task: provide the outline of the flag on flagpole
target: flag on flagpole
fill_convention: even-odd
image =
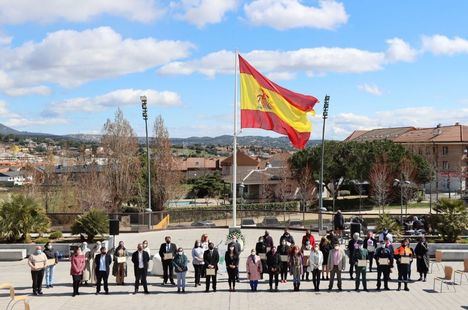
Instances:
[[[288,136],[293,146],[302,150],[309,139],[312,127],[306,113],[314,113],[313,107],[319,100],[312,96],[296,93],[282,87],[271,81],[261,74],[243,58],[239,54],[240,82],[241,94],[240,98],[241,108],[241,128],[259,128],[273,131]]]

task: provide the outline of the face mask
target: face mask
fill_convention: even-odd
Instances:
[[[256,252],[251,252],[251,255],[254,256],[255,256]]]
[[[46,247],[48,248],[46,249],[52,250],[52,246],[50,245]]]
[[[36,254],[38,255],[42,254],[42,250],[36,250]]]
[[[334,248],[335,250],[339,250],[339,246],[335,246]]]
[[[180,251],[178,252],[180,256],[181,255],[183,254],[183,251]]]
[[[234,250],[234,247],[230,247],[229,250],[232,251]]]
[[[143,244],[143,246],[145,249],[148,245],[149,244]]]

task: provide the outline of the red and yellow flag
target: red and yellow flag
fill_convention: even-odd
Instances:
[[[241,93],[241,128],[260,128],[274,131],[280,134],[287,135],[294,147],[302,150],[309,139],[311,131],[311,124],[307,116],[307,112],[313,112],[313,107],[319,100],[314,97],[293,92],[282,87],[271,81],[261,74],[244,59],[239,55]]]

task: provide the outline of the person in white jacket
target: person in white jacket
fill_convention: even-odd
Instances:
[[[323,261],[323,253],[320,251],[319,244],[316,244],[313,251],[312,252],[310,258],[310,264],[308,267],[308,271],[312,273],[312,277],[314,288],[315,291],[319,291],[321,273],[322,269]]]

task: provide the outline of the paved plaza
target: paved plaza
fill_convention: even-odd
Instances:
[[[456,292],[435,293],[432,288],[434,274],[429,274],[427,282],[415,282],[410,284],[410,292],[396,292],[397,282],[390,283],[391,291],[375,292],[376,272],[368,273],[368,287],[371,292],[354,292],[354,281],[349,280],[349,274],[344,272],[343,292],[327,291],[328,281],[321,282],[321,292],[312,292],[312,282],[302,282],[300,292],[293,292],[292,281],[280,285],[280,291],[276,293],[269,292],[267,282],[259,283],[259,291],[255,293],[250,292],[248,282],[245,278],[245,258],[254,246],[258,237],[264,233],[260,229],[244,229],[243,232],[247,240],[246,250],[241,254],[241,281],[237,287],[237,292],[232,293],[228,292],[227,275],[224,273],[219,275],[218,292],[204,293],[204,285],[194,288],[192,266],[189,267],[187,293],[177,295],[177,288],[170,286],[161,286],[162,278],[153,276],[148,277],[150,295],[132,295],[134,278],[132,263],[128,265],[128,275],[125,286],[115,286],[115,277],[110,277],[110,294],[96,296],[94,287],[82,287],[80,296],[72,297],[71,276],[69,276],[69,261],[63,261],[57,264],[54,288],[44,290],[44,295],[37,297],[29,296],[32,310],[79,309],[94,309],[98,308],[115,309],[266,309],[301,309],[319,307],[326,309],[450,309],[468,309],[468,282],[466,278],[463,285],[456,285]],[[166,235],[171,235],[174,243],[185,248],[186,255],[191,259],[190,251],[195,240],[200,238],[202,233],[208,233],[210,240],[217,244],[225,240],[228,229],[195,229],[191,230],[179,230],[132,234],[122,234],[115,239],[125,241],[128,250],[133,251],[137,243],[147,238],[154,255]],[[31,282],[29,269],[26,260],[18,262],[0,262],[0,282],[11,282],[16,288],[17,294],[31,294]],[[7,293],[3,291],[0,300],[0,309],[4,308],[8,301]],[[282,232],[281,230],[270,230],[276,244]],[[300,242],[303,232],[292,232],[296,242]],[[462,262],[448,262],[457,269],[462,269]],[[418,275],[413,264],[412,278],[417,279]],[[392,279],[396,278],[396,273],[392,273]],[[22,309],[19,305],[16,309]]]

